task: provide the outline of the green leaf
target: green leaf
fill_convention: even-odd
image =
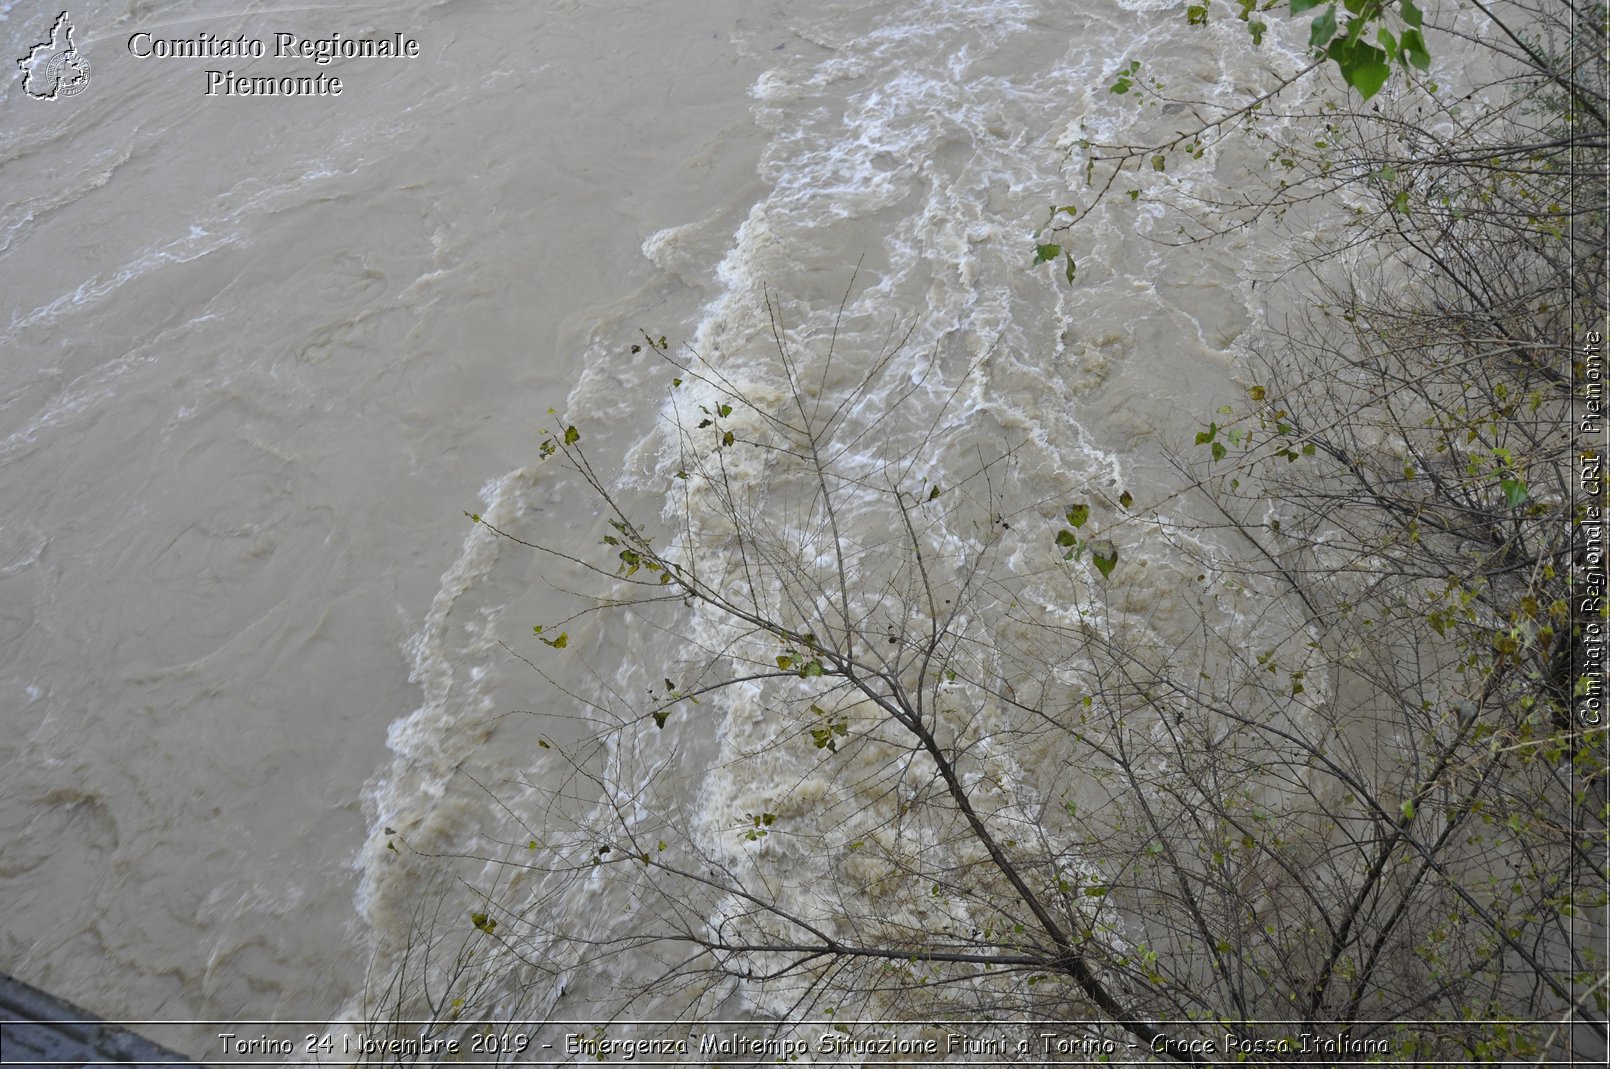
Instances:
[[[576,427],[572,425],[567,427],[564,433],[564,444],[569,445],[577,443],[581,437]]]
[[[1216,441],[1211,443],[1210,448],[1213,461],[1218,461],[1223,459],[1227,454],[1227,448],[1221,443]]]
[[[564,649],[568,644],[568,634],[562,631],[557,638],[553,639],[542,638],[541,641],[552,648],[557,649]]]
[[[1346,82],[1359,92],[1363,99],[1368,100],[1384,85],[1390,74],[1390,68],[1385,51],[1360,41],[1344,39],[1332,42],[1326,54],[1336,61]]]
[[[1402,36],[1399,60],[1409,64],[1424,72],[1429,69],[1430,57],[1420,30],[1416,28],[1405,30]]]
[[[1297,15],[1320,5],[1325,0],[1291,0],[1290,5],[1290,10],[1293,15]]]
[[[1127,509],[1133,504],[1133,496],[1127,491],[1123,491],[1119,497],[1119,503],[1122,508]]]
[[[1335,5],[1331,4],[1324,13],[1317,17],[1311,22],[1310,33],[1310,47],[1317,49],[1324,49],[1335,35],[1337,27]]]
[[[730,415],[732,411],[732,406],[728,404],[720,404],[717,409],[719,416],[726,417]]]
[[[1409,821],[1413,819],[1416,811],[1413,800],[1404,800],[1400,806],[1400,813],[1405,821]]]
[[[1195,437],[1195,444],[1199,445],[1206,444],[1213,442],[1217,435],[1218,429],[1216,422],[1211,422],[1207,431],[1198,432]]]
[[[1188,25],[1206,25],[1208,21],[1208,3],[1189,5],[1186,12]]]
[[[1527,500],[1528,490],[1526,484],[1518,478],[1510,476],[1501,479],[1500,485],[1504,493],[1507,505],[1512,509],[1517,508]]]
[[[941,488],[937,485],[932,487],[927,499],[927,500],[931,501],[941,496]]]
[[[1065,548],[1075,546],[1078,540],[1073,531],[1064,529],[1058,532],[1055,540],[1057,545]]]
[[[1062,250],[1058,243],[1036,244],[1036,252],[1035,265],[1053,260],[1061,254]]]
[[[1421,28],[1423,20],[1423,15],[1411,0],[1400,0],[1400,14],[1406,24],[1416,30]]]
[[[1248,26],[1250,35],[1255,46],[1261,45],[1264,34],[1267,32],[1268,27],[1266,23],[1262,21],[1251,21]]]
[[[1071,254],[1065,254],[1066,263],[1064,272],[1066,281],[1071,285],[1074,280],[1077,268],[1074,260]]]
[[[1151,165],[1154,171],[1159,172],[1164,172],[1166,165],[1166,157],[1162,154],[1156,154],[1151,159]]]
[[[1089,517],[1090,510],[1088,504],[1082,503],[1068,506],[1066,513],[1067,522],[1074,528],[1082,527]]]
[[[1109,540],[1103,539],[1092,544],[1090,548],[1092,553],[1092,562],[1104,578],[1109,578],[1117,563],[1119,555],[1117,547]]]
[[[1383,26],[1378,28],[1377,39],[1389,60],[1398,57],[1399,45],[1397,40],[1390,30]]]

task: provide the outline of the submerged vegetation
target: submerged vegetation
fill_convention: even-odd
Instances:
[[[1606,746],[1591,638],[1603,635],[1605,599],[1584,596],[1586,576],[1603,570],[1603,480],[1584,481],[1583,343],[1605,315],[1605,9],[1546,1],[1433,15],[1406,1],[1289,2],[1310,21],[1311,63],[1246,105],[1171,101],[1142,60],[1125,61],[1109,90],[1149,105],[1183,104],[1197,125],[1158,144],[1080,145],[1090,185],[1053,209],[1033,252],[1077,286],[1076,229],[1093,204],[1121,190],[1170,204],[1184,244],[1323,203],[1339,221],[1298,257],[1286,284],[1305,287],[1307,312],[1246,352],[1243,401],[1212,414],[1177,458],[1178,486],[1160,495],[1106,487],[1073,502],[1022,502],[1009,447],[936,475],[935,456],[958,457],[949,415],[901,422],[911,380],[890,375],[899,339],[846,375],[831,337],[802,348],[774,316],[775,382],[734,382],[692,350],[644,338],[672,371],[667,498],[624,491],[589,459],[586,422],[552,427],[540,455],[577,483],[608,525],[584,544],[469,517],[561,569],[587,607],[536,628],[533,667],[579,654],[578,628],[622,619],[675,650],[646,693],[572,693],[597,728],[581,739],[544,738],[471,916],[423,915],[416,948],[375,1005],[376,1017],[429,1018],[443,1031],[520,1018],[538,1027],[571,983],[596,1015],[677,1023],[744,1014],[754,1036],[790,1037],[790,1021],[819,1020],[851,1050],[901,1020],[934,1057],[962,1057],[1050,1032],[1074,1046],[1033,1052],[1047,1060],[1495,1062],[1603,1052],[1606,1026]],[[1236,177],[1233,199],[1187,202],[1144,183],[1233,140],[1260,145],[1268,169]],[[720,828],[692,810],[651,806],[643,785],[715,766],[740,783]],[[1444,46],[1489,72],[1454,100],[1426,73]],[[544,910],[544,898],[584,884],[613,916],[586,926]],[[1268,6],[1245,0],[1226,16],[1208,2],[1182,12],[1193,25],[1238,17],[1261,46]],[[1298,110],[1279,111],[1280,95],[1299,77],[1340,78]],[[720,729],[701,710],[719,702],[734,712]]]

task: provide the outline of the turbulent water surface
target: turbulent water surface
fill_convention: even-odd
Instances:
[[[1029,265],[1045,206],[1081,196],[1077,142],[1135,120],[1106,85],[1131,54],[1167,64],[1180,90],[1240,92],[1250,80],[1244,27],[1196,30],[1149,0],[882,0],[878,4],[469,2],[322,6],[94,0],[69,12],[88,80],[81,92],[41,101],[10,77],[0,89],[0,517],[0,898],[0,966],[107,1015],[130,1019],[329,1018],[363,987],[373,930],[397,924],[415,901],[380,829],[393,824],[419,844],[455,842],[492,804],[452,770],[496,740],[486,718],[554,699],[498,643],[526,639],[551,597],[529,561],[466,529],[465,509],[508,521],[577,507],[530,468],[550,405],[582,424],[629,478],[649,474],[668,373],[632,346],[641,327],[696,345],[743,381],[765,380],[768,291],[800,339],[827,331],[849,292],[839,352],[849,365],[910,328],[909,353],[942,357],[947,389],[913,399],[920,425],[970,365],[955,433],[1026,442],[1031,487],[1047,501],[1086,485],[1145,484],[1149,458],[1226,392],[1237,344],[1257,322],[1250,284],[1281,252],[1252,236],[1181,250],[1153,241],[1167,228],[1149,199],[1115,198],[1077,232],[1078,286]],[[310,38],[404,36],[419,41],[417,57],[312,59],[273,56],[277,32]],[[339,97],[208,96],[208,69],[245,75],[341,77]],[[130,40],[198,38],[261,38],[264,58],[140,57]],[[11,2],[0,21],[7,61],[49,37],[59,9]],[[1230,165],[1211,156],[1152,185],[1226,179]],[[212,1056],[202,1031],[170,1040]]]

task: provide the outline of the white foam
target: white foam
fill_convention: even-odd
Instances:
[[[422,704],[409,715],[391,724],[387,742],[394,755],[390,768],[366,787],[366,801],[378,824],[411,827],[426,819],[420,811],[442,796],[466,748],[476,742],[476,733],[465,726],[483,720],[491,710],[489,688],[494,676],[485,665],[463,663],[496,647],[495,631],[487,625],[455,628],[451,618],[455,608],[491,572],[503,547],[495,534],[477,523],[466,533],[458,556],[442,578],[424,622],[404,647],[411,664],[409,680],[422,691]],[[536,471],[523,467],[490,481],[482,489],[483,516],[492,526],[510,526],[524,506],[522,494],[535,483]],[[374,844],[357,891],[359,913],[369,916],[379,881],[385,878],[383,846]]]
[[[1049,472],[1035,487],[1046,495],[1125,484],[1124,459],[1082,424],[1063,335],[1103,312],[1103,302],[1125,301],[1142,314],[1164,311],[1145,271],[1127,275],[1116,265],[1100,289],[1024,285],[1035,216],[1069,193],[1045,182],[1065,164],[1065,152],[1093,130],[1114,133],[1127,121],[1101,88],[1110,57],[1137,48],[1129,27],[1092,23],[1089,35],[1057,51],[1035,36],[1036,6],[1009,0],[987,5],[941,0],[909,4],[870,22],[852,12],[811,27],[811,39],[831,51],[825,59],[788,61],[758,77],[750,93],[757,120],[772,136],[759,168],[767,191],[749,210],[713,272],[717,288],[692,332],[691,344],[757,405],[782,406],[777,359],[769,343],[768,295],[782,307],[782,335],[806,368],[804,378],[827,377],[826,341],[839,327],[832,402],[847,396],[844,367],[862,367],[880,352],[893,322],[913,318],[911,342],[887,372],[886,382],[921,384],[898,417],[888,416],[885,393],[870,394],[849,416],[857,430],[886,417],[891,435],[961,423],[940,411],[956,387],[972,428],[994,424],[1023,445],[1024,466]],[[409,651],[423,704],[391,729],[395,759],[370,799],[380,821],[399,820],[443,795],[453,768],[452,732],[469,709],[480,715],[491,671],[473,662],[490,640],[449,633],[448,618],[462,597],[488,574],[499,548],[479,529],[468,535]],[[769,715],[760,688],[737,686],[705,704],[715,710],[709,773],[695,791],[693,819],[702,851],[736,864],[753,853],[785,850],[782,838],[757,844],[732,833],[733,815],[778,804],[776,783],[803,794],[829,787],[775,742],[787,728]],[[692,382],[661,405],[655,433],[637,445],[625,466],[639,489],[671,484],[688,406],[717,404],[722,391]],[[663,738],[612,739],[600,773],[605,791],[628,801],[633,821],[653,819],[649,797],[667,764],[653,749]],[[1027,823],[1038,804],[1012,755],[992,744],[992,708],[979,713],[981,765],[1002,786],[990,819]],[[641,246],[646,257],[688,281],[705,275],[684,256],[690,230],[707,222],[659,229]],[[736,629],[701,615],[689,627],[698,647],[766,653]],[[758,449],[727,458],[736,485],[788,490]],[[501,527],[531,476],[522,469],[484,490],[486,515]],[[837,302],[820,294],[797,297],[829,272],[842,287],[861,251],[870,260],[838,321]],[[863,475],[883,469],[879,438],[847,444],[834,458],[836,469]],[[849,497],[842,513],[855,540],[881,538],[874,499]],[[704,524],[722,505],[691,484],[685,514],[668,503],[667,522]],[[936,558],[968,563],[969,546],[958,534],[928,531]],[[1020,538],[1006,554],[1024,575],[1045,567],[1044,547]],[[588,917],[585,896],[605,893],[602,867],[572,899],[546,905]],[[805,568],[830,566],[827,550],[802,529],[796,540]],[[1019,44],[1052,56],[1035,69],[1009,73]],[[951,481],[944,453],[935,453],[920,474],[941,485]],[[1135,240],[1100,218],[1087,225],[1114,245]],[[595,390],[615,369],[589,367],[578,390]],[[636,665],[620,665],[613,676],[624,694]],[[1110,263],[1099,243],[1080,256],[1098,266]],[[1120,0],[1123,10],[1153,10],[1152,0]],[[372,863],[361,896],[369,896],[382,870]],[[973,454],[958,448],[955,462],[974,463]],[[711,924],[734,905],[717,903]],[[1095,871],[1074,857],[1069,871]],[[1056,603],[1041,589],[1047,614]]]

